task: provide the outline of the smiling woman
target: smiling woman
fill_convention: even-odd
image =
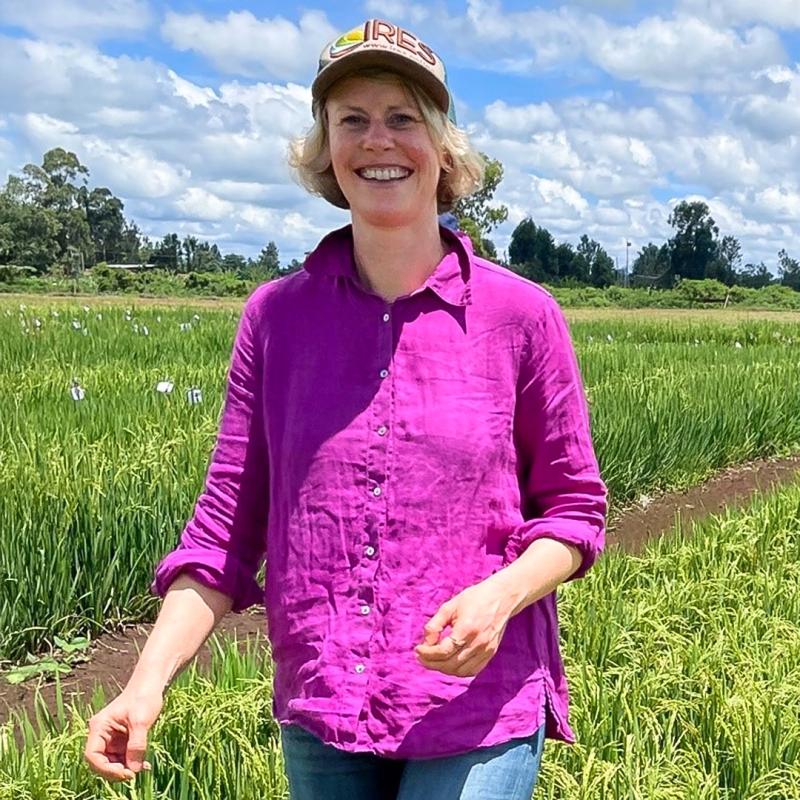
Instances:
[[[340,98],[342,90],[355,80],[359,80],[389,87],[402,95],[401,103],[416,121],[417,125],[423,123],[432,145],[436,151],[442,171],[435,195],[439,214],[451,210],[457,200],[474,192],[482,183],[484,161],[472,147],[464,131],[454,124],[455,114],[450,103],[448,115],[444,114],[433,98],[418,85],[400,73],[388,70],[384,67],[362,67],[349,73],[338,88],[334,85],[333,90],[314,101],[314,123],[309,132],[291,142],[289,159],[301,184],[311,192],[319,195],[338,207],[349,208],[349,201],[339,184],[333,167],[330,146],[331,124],[328,100]],[[370,119],[363,108],[358,106],[361,117],[359,123],[363,127]],[[400,119],[395,118],[395,127]]]
[[[455,800],[531,800],[546,736],[572,742],[554,591],[561,582],[585,575],[603,547],[607,495],[591,442],[587,402],[566,322],[553,297],[541,287],[474,255],[468,235],[439,226],[438,214],[481,185],[482,161],[456,123],[443,65],[435,52],[412,33],[383,20],[369,20],[325,46],[312,89],[314,125],[291,146],[290,160],[304,186],[350,212],[352,223],[324,237],[297,272],[262,285],[247,300],[234,344],[225,407],[205,487],[177,547],[157,566],[153,589],[166,600],[127,690],[92,720],[86,758],[100,773],[118,779],[142,768],[144,733],[160,711],[163,689],[224,613],[264,602],[274,665],[273,702],[292,800],[411,800],[434,797]],[[253,578],[266,558],[264,589]]]

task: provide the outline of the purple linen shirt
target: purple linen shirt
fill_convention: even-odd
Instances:
[[[421,288],[390,303],[363,288],[354,264],[352,230],[349,225],[326,236],[298,272],[260,286],[247,300],[235,339],[220,429],[202,493],[177,547],[157,567],[152,589],[162,597],[181,571],[233,598],[233,611],[264,602],[275,669],[272,710],[279,724],[296,723],[339,749],[405,759],[453,755],[528,735],[545,722],[547,737],[575,742],[568,720],[568,690],[560,653],[555,591],[510,618],[497,652],[477,676],[455,677],[421,666],[413,649],[423,638],[423,626],[444,602],[511,563],[537,538],[552,538],[579,548],[583,560],[572,580],[585,574],[604,546],[606,495],[591,440],[587,403],[567,324],[553,296],[538,285],[473,254],[468,236],[440,229],[450,250]],[[266,585],[262,591],[253,578],[266,557]]]

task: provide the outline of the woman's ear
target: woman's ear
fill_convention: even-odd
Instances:
[[[452,170],[454,165],[454,160],[452,156],[449,151],[443,150],[440,156],[440,167],[444,172],[448,172]]]

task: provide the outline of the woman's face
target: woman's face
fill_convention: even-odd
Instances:
[[[359,219],[379,227],[398,227],[411,225],[437,213],[437,189],[440,173],[440,160],[418,106],[400,84],[379,82],[359,77],[343,79],[337,84],[326,103],[331,161],[334,173],[341,189],[349,204],[354,221]]]

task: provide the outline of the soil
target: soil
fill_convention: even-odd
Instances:
[[[637,554],[649,539],[672,530],[678,517],[685,523],[732,508],[747,504],[755,494],[800,479],[800,454],[788,457],[765,459],[729,468],[719,473],[706,482],[682,491],[666,493],[656,497],[640,497],[640,503],[621,508],[607,521],[607,548]],[[126,683],[152,626],[143,624],[99,637],[92,645],[89,662],[75,666],[72,673],[62,677],[61,684],[65,705],[79,698],[88,702],[98,684],[103,686],[108,700],[116,696]],[[50,710],[55,709],[55,684],[51,680],[12,685],[0,677],[0,724],[8,720],[12,712],[33,714],[35,692],[38,687],[42,699]],[[219,635],[232,637],[234,633],[240,642],[251,636],[266,636],[266,622],[264,610],[252,609],[245,613],[228,615],[215,630]],[[210,650],[206,643],[196,657],[198,668],[203,669],[210,662]]]

